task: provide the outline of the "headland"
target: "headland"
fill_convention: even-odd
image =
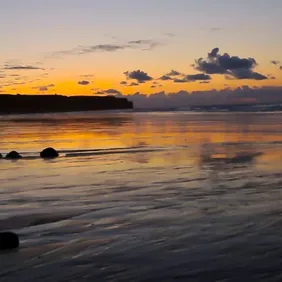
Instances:
[[[63,112],[93,111],[102,110],[118,110],[133,109],[133,103],[125,98],[118,98],[114,96],[75,96],[51,95],[20,95],[2,94],[0,97],[0,114],[21,114],[40,113]]]

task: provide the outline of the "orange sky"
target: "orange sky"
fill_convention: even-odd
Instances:
[[[12,0],[3,2],[0,13],[0,36],[4,39],[0,47],[0,93],[23,93],[33,94],[54,93],[71,95],[82,94],[89,95],[109,89],[114,89],[124,94],[140,93],[149,94],[161,91],[176,92],[181,90],[194,91],[204,91],[229,87],[233,88],[244,85],[253,86],[282,86],[282,61],[281,14],[282,2],[275,0],[264,1],[258,0],[243,1],[239,3],[227,2],[215,5],[209,0],[191,1],[178,0],[181,5],[175,5],[173,1],[163,0],[161,10],[158,0],[139,3],[135,1],[114,1],[98,2],[89,0],[71,1],[60,1],[50,0],[43,2]],[[242,59],[254,58],[258,64],[249,69],[269,78],[264,80],[246,79],[227,80],[224,74],[212,74],[209,83],[198,80],[194,82],[176,83],[172,81],[162,81],[156,80],[173,69],[186,75],[204,74],[204,71],[192,67],[196,59],[202,58],[207,59],[207,55],[215,47],[219,48],[219,55],[227,54]],[[119,83],[125,80],[124,72],[141,70],[154,79],[133,87],[123,86]],[[83,80],[88,81],[88,85],[79,85],[78,82]],[[153,83],[159,83],[158,87],[152,88]],[[132,79],[129,83],[137,81]],[[271,63],[275,59],[276,64]]]

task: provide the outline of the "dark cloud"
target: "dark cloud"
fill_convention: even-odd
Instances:
[[[91,83],[87,80],[81,80],[83,81],[78,81],[78,84],[81,85],[86,86],[84,85],[88,85]]]
[[[280,63],[280,62],[276,60],[272,60],[271,62],[270,60],[271,64],[275,65],[279,65]]]
[[[125,81],[121,81],[120,84],[123,85],[127,85],[127,82]]]
[[[102,91],[100,90],[98,91],[97,91],[93,94],[98,95],[102,95],[106,94]]]
[[[263,80],[268,78],[266,76],[254,71],[254,68],[258,65],[254,58],[241,58],[237,56],[230,56],[229,54],[225,53],[222,55],[219,54],[219,48],[214,48],[208,55],[206,59],[200,58],[196,60],[193,66],[196,70],[200,71],[206,74],[223,74],[230,78],[238,79],[242,79]]]
[[[232,74],[235,79],[240,79],[238,80],[246,79],[259,80],[263,80],[268,79],[267,77],[259,73],[253,71],[249,69],[237,69],[232,71]]]
[[[140,70],[136,70],[136,71],[129,72],[129,71],[124,72],[124,75],[125,73],[127,79],[130,80],[135,80],[139,82],[137,83],[145,83],[145,82],[153,80],[154,79],[145,72]]]
[[[165,75],[166,76],[170,76],[168,77],[175,76],[179,76],[183,75],[183,74],[175,70],[171,70],[170,72]]]
[[[34,66],[26,65],[5,65],[4,68],[6,70],[43,70],[42,68]]]
[[[210,58],[216,58],[218,54],[219,50],[219,48],[215,48],[210,52],[212,53],[208,53],[208,58],[212,59]]]
[[[102,91],[106,94],[121,94],[121,92],[115,89],[106,89],[108,90],[104,90]]]
[[[195,74],[187,75],[182,78],[178,79],[174,79],[174,82],[177,83],[184,83],[198,81],[205,81],[210,80],[212,79],[210,75],[205,74],[201,73],[197,74]]]
[[[177,78],[172,81],[175,83],[187,83],[188,81],[183,78]]]
[[[174,79],[172,78],[171,77],[167,75],[164,75],[160,77],[159,80],[165,81]]]
[[[90,90],[95,91],[95,93],[93,94],[100,95],[121,95],[121,92],[115,89],[108,89],[104,90],[97,88],[93,89]]]
[[[157,88],[162,87],[162,85],[156,82],[153,82],[151,86],[151,88]]]
[[[44,92],[49,90],[49,88],[52,88],[56,86],[53,84],[48,84],[50,85],[45,85],[32,87],[32,89],[35,89],[41,91],[39,92]]]
[[[128,86],[132,87],[139,86],[139,83],[133,82],[131,82]]]

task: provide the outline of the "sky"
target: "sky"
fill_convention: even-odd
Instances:
[[[277,89],[282,87],[282,0],[276,0],[167,0],[47,0],[2,0],[0,14],[0,93],[42,94],[91,95],[119,95],[167,93],[178,93],[182,91],[192,93],[229,90],[247,87],[254,89]]]

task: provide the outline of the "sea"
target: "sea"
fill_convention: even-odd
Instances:
[[[19,234],[20,246],[17,250],[0,252],[0,281],[51,281],[209,281],[227,282],[236,281],[282,281],[282,112],[199,112],[177,111],[114,111],[110,112],[89,112],[0,116],[0,152],[3,156],[10,151],[16,150],[24,157],[19,161],[0,159],[0,231],[11,231]],[[52,147],[60,152],[59,158],[51,160],[42,160],[38,154],[46,147]]]

